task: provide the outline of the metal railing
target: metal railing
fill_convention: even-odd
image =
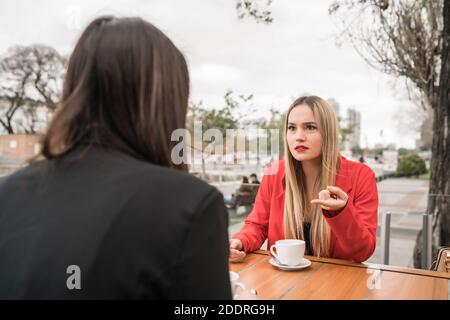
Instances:
[[[421,266],[422,269],[430,269],[432,262],[432,216],[428,214],[424,213],[422,216],[422,243]],[[381,233],[381,256],[383,260],[383,264],[387,265],[389,264],[390,238],[390,232],[391,218],[392,212],[387,212],[382,214]]]

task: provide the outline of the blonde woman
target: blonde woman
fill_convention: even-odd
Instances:
[[[242,229],[231,237],[230,244],[230,261],[237,262],[245,258],[246,253],[258,250],[267,238],[269,247],[280,239],[303,239],[306,243],[306,254],[321,257],[331,257],[359,262],[367,260],[374,252],[376,244],[376,237],[378,198],[375,175],[369,167],[361,163],[350,161],[339,154],[338,126],[335,114],[327,102],[316,96],[306,96],[297,99],[288,110],[285,121],[284,148],[284,160],[277,161],[269,165],[262,180],[255,202],[254,208],[246,220]]]

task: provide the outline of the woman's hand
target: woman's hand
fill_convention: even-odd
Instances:
[[[231,238],[230,243],[229,262],[239,262],[243,260],[245,258],[246,254],[242,249],[243,246],[241,240],[237,239],[232,239]]]
[[[341,189],[335,186],[327,186],[327,188],[319,192],[319,199],[315,199],[311,200],[311,204],[317,204],[321,205],[321,208],[328,211],[338,211],[345,207],[347,203],[348,199],[348,195]]]

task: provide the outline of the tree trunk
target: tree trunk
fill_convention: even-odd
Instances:
[[[13,128],[11,127],[10,122],[8,118],[6,118],[5,121],[4,121],[0,119],[0,123],[7,132],[9,134],[13,134],[14,132],[13,133]]]
[[[433,142],[432,143],[432,155],[430,167],[431,174],[427,209],[427,213],[433,215],[433,248],[432,261],[436,259],[437,250],[441,247],[446,246],[450,246],[450,78],[450,57],[449,53],[450,37],[450,1],[444,1],[444,20],[442,62],[438,92],[437,101],[434,106]],[[416,240],[416,245],[414,251],[414,265],[417,269],[421,266],[422,242],[422,231],[420,231]]]

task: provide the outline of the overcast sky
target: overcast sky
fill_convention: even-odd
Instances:
[[[95,17],[104,14],[115,14],[120,16],[137,15],[149,20],[167,34],[184,53],[188,60],[191,76],[192,93],[191,100],[196,101],[203,100],[205,105],[223,105],[223,96],[228,88],[240,94],[255,94],[255,103],[264,116],[272,106],[284,112],[294,97],[307,92],[327,99],[333,97],[341,104],[341,115],[345,115],[346,108],[351,107],[361,112],[361,146],[366,147],[366,140],[371,148],[376,142],[395,143],[399,146],[413,147],[417,134],[411,133],[407,134],[397,128],[398,109],[410,105],[401,89],[394,89],[395,80],[369,68],[350,46],[336,47],[335,40],[338,31],[328,15],[329,0],[274,0],[272,6],[274,22],[270,25],[257,24],[251,19],[241,21],[237,19],[234,0],[132,0],[122,1],[90,0],[78,1],[44,0],[37,1],[15,0],[0,3],[0,53],[4,53],[11,45],[40,43],[52,46],[64,54],[70,53],[83,27]]]

